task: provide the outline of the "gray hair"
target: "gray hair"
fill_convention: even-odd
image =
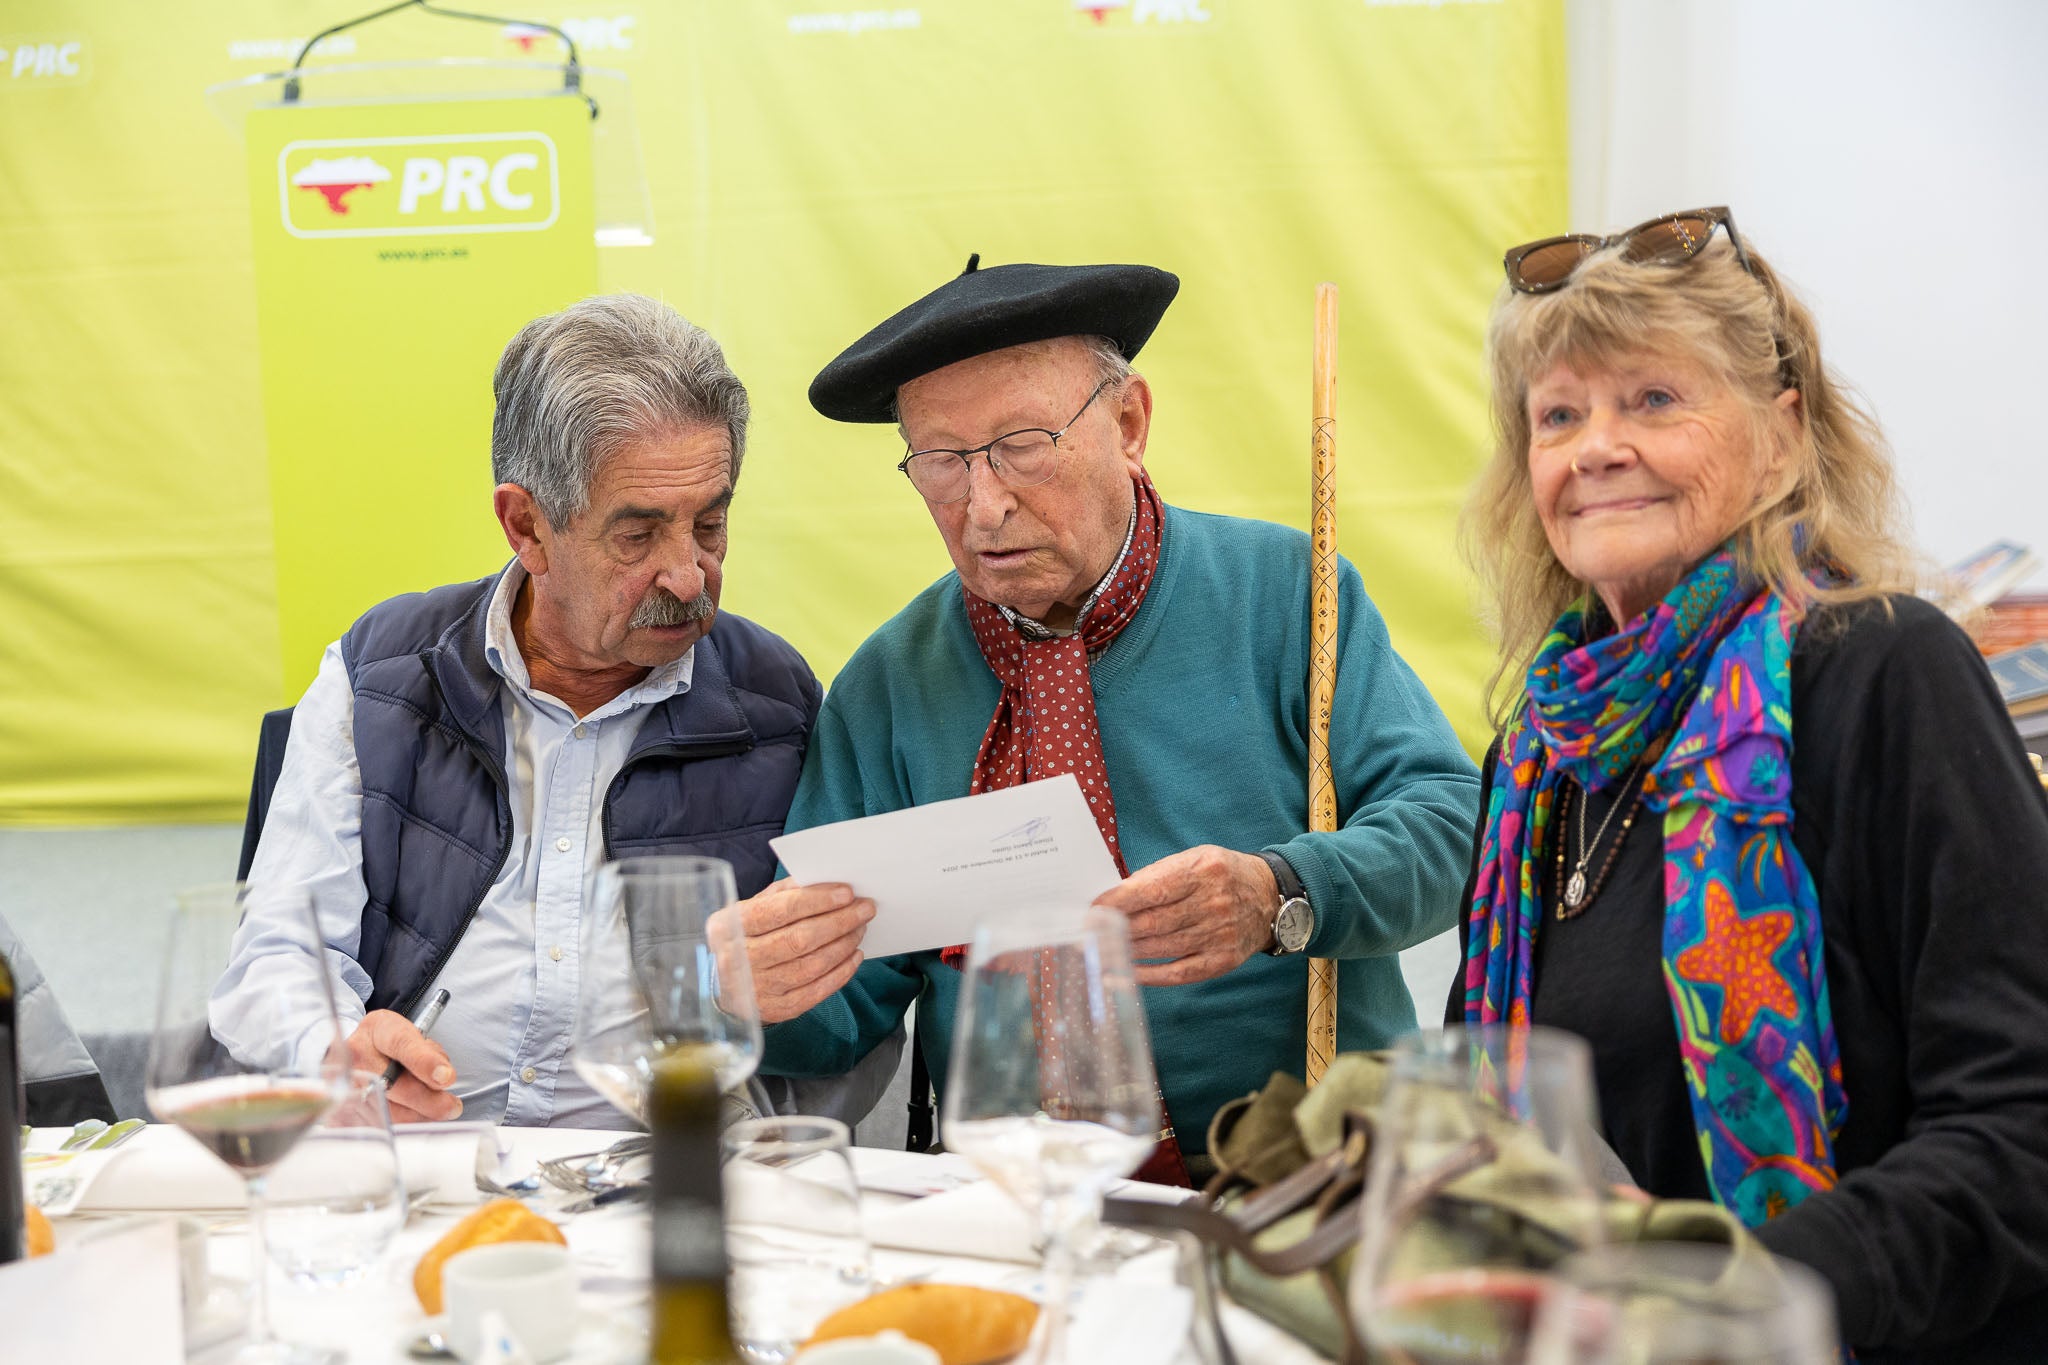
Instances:
[[[1117,342],[1106,336],[1097,335],[1079,337],[1096,369],[1098,382],[1117,383],[1129,377],[1133,372],[1131,364],[1123,354]]]
[[[733,480],[738,479],[750,413],[748,394],[713,337],[665,304],[638,294],[596,296],[526,324],[507,346],[494,373],[493,479],[526,488],[551,526],[562,527],[588,507],[591,486],[604,461],[624,445],[671,429],[723,424],[731,436]]]

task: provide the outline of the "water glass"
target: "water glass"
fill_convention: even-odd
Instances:
[[[1555,1287],[1540,1307],[1530,1343],[1529,1365],[1833,1365],[1841,1359],[1831,1291],[1824,1281],[1807,1267],[1773,1259],[1755,1249],[1742,1253],[1704,1244],[1654,1243],[1601,1248],[1576,1255],[1554,1268]]]
[[[749,1365],[782,1365],[827,1315],[867,1295],[871,1287],[870,1249],[862,1227],[858,1189],[849,1154],[850,1134],[846,1125],[834,1119],[793,1116],[755,1119],[733,1124],[722,1136],[726,1237],[731,1279],[730,1305],[735,1342]]]
[[[271,1174],[268,1248],[271,1260],[297,1285],[331,1287],[352,1282],[379,1260],[407,1219],[407,1201],[381,1075],[354,1071],[348,1091]]]

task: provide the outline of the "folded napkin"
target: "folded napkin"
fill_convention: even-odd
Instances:
[[[96,1212],[173,1210],[220,1211],[244,1208],[247,1199],[243,1179],[195,1140],[171,1124],[153,1124],[110,1153],[111,1160],[97,1172],[77,1205],[78,1210]],[[475,1202],[475,1174],[480,1136],[491,1131],[488,1124],[408,1125],[396,1131],[400,1173],[409,1192],[449,1202]],[[288,1156],[278,1169],[280,1177],[288,1170],[294,1157]]]
[[[80,1239],[50,1255],[0,1267],[0,1322],[5,1322],[4,1353],[8,1361],[119,1361],[127,1365],[179,1365],[187,1359],[181,1324],[178,1233],[170,1220],[153,1220],[98,1239]]]
[[[994,1181],[983,1181],[870,1214],[866,1220],[869,1239],[877,1247],[1034,1264],[1042,1258],[1036,1244],[1035,1220]],[[1126,1180],[1110,1187],[1115,1197],[1176,1202],[1192,1197],[1192,1191]]]
[[[1125,1278],[1086,1281],[1071,1327],[1068,1353],[1075,1360],[1114,1361],[1121,1365],[1171,1365],[1180,1358],[1194,1312],[1191,1292],[1177,1284],[1140,1282]],[[1119,1189],[1119,1197],[1146,1197]]]
[[[921,1198],[951,1191],[987,1179],[967,1158],[954,1154],[931,1154],[856,1146],[848,1150],[856,1178],[862,1192]]]

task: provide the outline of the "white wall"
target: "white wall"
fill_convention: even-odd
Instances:
[[[1892,441],[1922,549],[1944,564],[1997,537],[2017,538],[2048,554],[2048,4],[2041,0],[1569,0],[1573,110],[1573,230],[1615,230],[1671,210],[1721,203],[1817,310],[1824,355],[1870,401]]]

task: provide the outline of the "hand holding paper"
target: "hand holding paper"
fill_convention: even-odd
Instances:
[[[785,878],[735,907],[741,917],[757,1004],[763,1023],[778,1023],[804,1013],[843,987],[863,960],[860,945],[862,933],[875,914],[873,901],[856,898],[848,886],[835,882],[806,885]]]
[[[980,919],[1023,913],[1048,904],[1087,905],[1119,883],[1120,876],[1075,777],[1065,776],[788,834],[770,842],[795,880],[804,883],[843,883],[875,906],[859,951],[867,958],[938,948],[966,942]]]

